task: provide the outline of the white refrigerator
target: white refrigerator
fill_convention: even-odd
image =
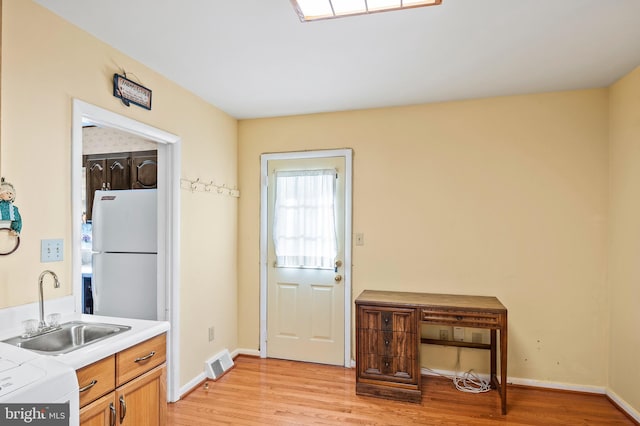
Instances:
[[[138,190],[122,190],[96,191],[94,199],[92,215],[92,287],[94,308],[93,313],[97,315],[156,320],[157,316],[157,193],[155,189],[140,189]]]

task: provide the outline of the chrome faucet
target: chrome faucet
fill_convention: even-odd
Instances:
[[[40,275],[38,280],[39,290],[39,315],[38,334],[49,330],[50,328],[46,323],[44,319],[44,308],[43,285],[43,280],[45,275],[49,274],[53,277],[54,281],[54,288],[60,288],[60,283],[58,277],[53,271],[49,270],[44,270]]]

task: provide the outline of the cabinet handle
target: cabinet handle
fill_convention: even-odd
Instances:
[[[389,362],[385,362],[385,366],[388,367],[389,367],[390,363],[389,365]]]
[[[385,340],[384,342],[386,346],[389,346],[389,340]]]
[[[109,404],[110,414],[110,426],[115,426],[116,422],[116,411],[115,407],[113,403],[111,403]]]
[[[120,162],[116,161],[110,166],[110,168],[112,171],[117,167],[122,170],[124,170],[124,168],[122,164]]]
[[[86,391],[90,389],[98,383],[97,380],[94,379],[87,385],[79,389],[80,394],[81,393]]]
[[[155,351],[151,351],[149,354],[143,357],[136,358],[134,361],[135,363],[147,360],[155,355],[156,353]]]
[[[124,419],[126,415],[126,403],[124,399],[124,396],[120,396],[119,400],[120,404],[120,423],[122,424]]]
[[[384,319],[385,324],[388,324],[389,322],[389,318],[388,317]]]
[[[456,316],[456,320],[460,321],[461,320],[464,318],[461,316]]]

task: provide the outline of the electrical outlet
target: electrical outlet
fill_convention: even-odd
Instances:
[[[209,336],[209,342],[213,341],[215,337],[215,335],[214,326],[210,326],[208,330]]]
[[[439,330],[439,336],[440,340],[449,340],[449,337],[448,330]]]
[[[55,262],[63,260],[63,239],[47,239],[45,240],[41,240],[41,262]]]
[[[363,246],[364,244],[364,234],[362,233],[356,233],[355,236],[355,240],[356,246]]]

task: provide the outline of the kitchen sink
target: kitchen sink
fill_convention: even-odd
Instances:
[[[45,334],[38,335],[33,337],[27,337],[17,336],[3,341],[3,342],[36,352],[49,355],[57,355],[67,353],[116,335],[132,328],[127,326],[103,323],[97,323],[78,321],[73,321],[62,324],[56,329]]]

